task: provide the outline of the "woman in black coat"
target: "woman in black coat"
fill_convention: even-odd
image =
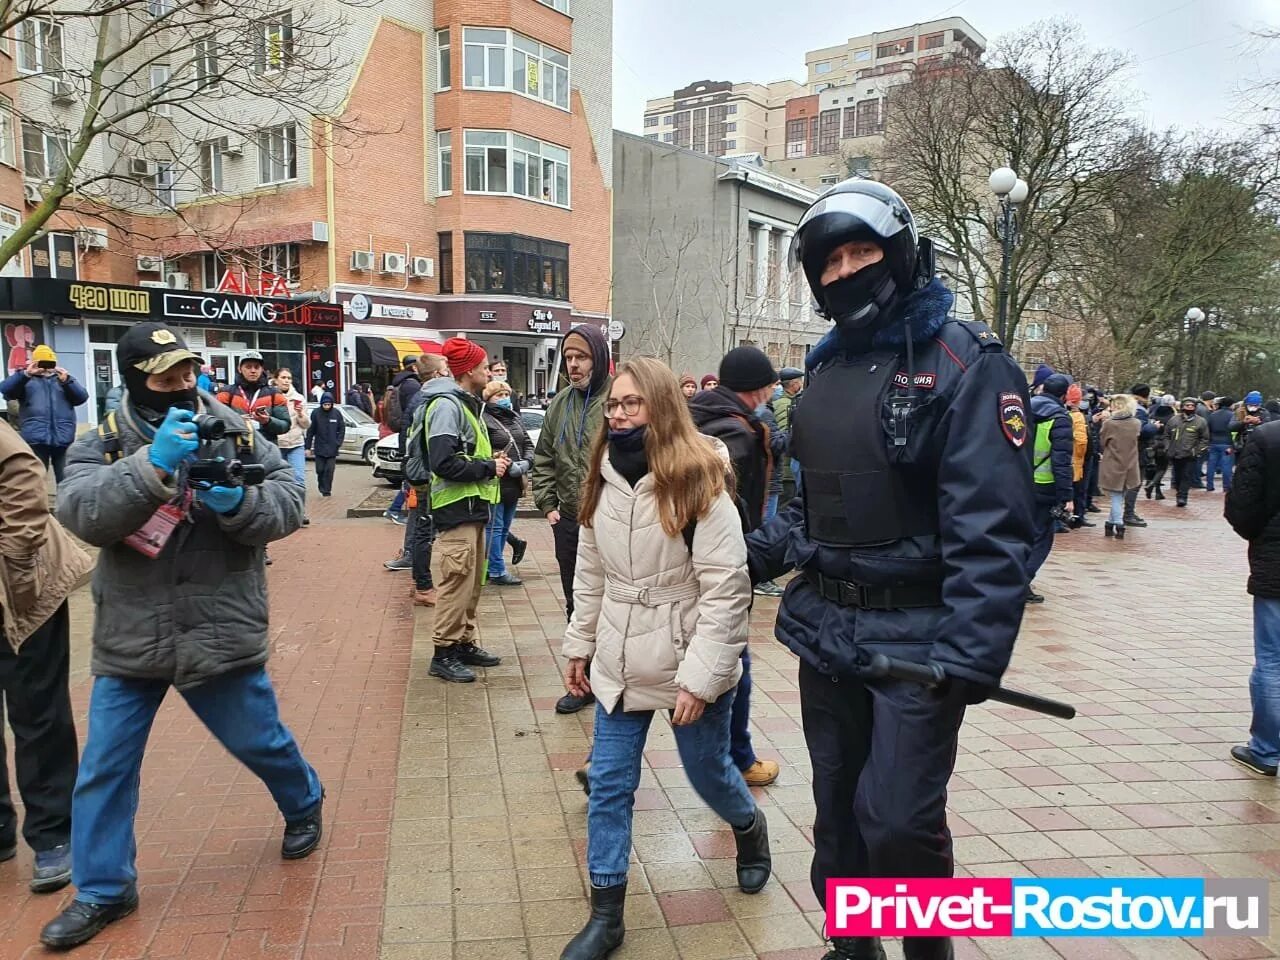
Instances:
[[[484,396],[486,402],[483,415],[494,453],[503,452],[512,460],[511,465],[500,481],[500,499],[491,512],[492,519],[486,532],[489,555],[488,564],[488,580],[500,585],[519,585],[523,581],[506,570],[503,553],[514,519],[518,503],[524,491],[525,476],[531,469],[533,458],[533,444],[518,414],[513,408],[513,397],[510,385],[502,381],[492,381],[485,387]],[[512,564],[518,564],[523,557],[525,543],[515,538]]]

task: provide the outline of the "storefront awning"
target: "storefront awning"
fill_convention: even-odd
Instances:
[[[427,354],[442,354],[442,345],[436,341],[404,338],[387,338],[361,335],[357,337],[356,345],[357,365],[374,367],[379,366],[401,367],[405,357]]]

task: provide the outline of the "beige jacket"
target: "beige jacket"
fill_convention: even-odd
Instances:
[[[306,408],[306,399],[295,389],[291,389],[285,396],[291,422],[290,430],[276,438],[276,444],[282,451],[305,445],[305,433],[310,424],[310,418]]]
[[[620,700],[625,711],[673,709],[679,688],[711,703],[736,686],[741,673],[740,657],[746,646],[751,592],[745,543],[737,508],[727,492],[696,523],[691,552],[682,535],[669,537],[662,528],[651,476],[644,476],[633,490],[605,457],[602,469],[604,484],[591,528],[581,528],[574,591],[575,610],[561,649],[566,657],[592,659],[590,686],[605,709],[611,713]]]
[[[24,440],[6,423],[0,420],[0,626],[13,651],[52,616],[95,564],[50,513],[45,468]]]

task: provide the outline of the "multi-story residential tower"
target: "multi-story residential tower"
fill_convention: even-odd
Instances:
[[[770,159],[781,155],[782,139],[781,108],[788,98],[804,93],[803,86],[789,79],[768,84],[740,83],[708,80],[695,82],[667,97],[651,100],[646,103],[644,134],[647,138],[715,156],[757,154]]]

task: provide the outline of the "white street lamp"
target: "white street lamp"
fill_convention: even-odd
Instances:
[[[1028,184],[1017,176],[1012,168],[1006,166],[995,169],[989,176],[989,187],[999,200],[1001,211],[1001,220],[998,231],[1002,244],[1001,278],[998,293],[998,321],[997,332],[1002,340],[1006,339],[1011,257],[1015,239],[1015,207],[1026,200],[1029,192]]]
[[[1192,307],[1187,310],[1185,317],[1188,322],[1194,324],[1204,320],[1205,316],[1203,311],[1196,307]]]
[[[1008,167],[1000,167],[993,171],[989,178],[989,187],[998,197],[1003,197],[1009,194],[1014,188],[1018,180],[1016,172]]]
[[[1019,177],[1015,183],[1014,187],[1008,192],[1008,200],[1014,204],[1021,204],[1026,200],[1029,192],[1029,185]]]

